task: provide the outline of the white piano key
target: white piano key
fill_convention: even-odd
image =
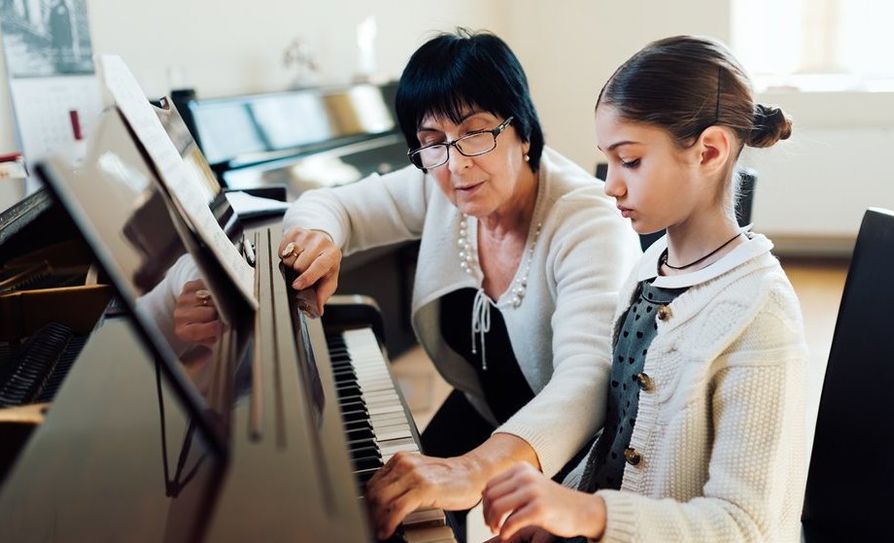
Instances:
[[[455,542],[452,530],[446,526],[406,529],[404,530],[404,539],[409,543],[444,543]]]
[[[402,523],[405,526],[412,526],[420,528],[434,526],[446,526],[446,518],[443,510],[426,508],[417,510],[409,514]]]

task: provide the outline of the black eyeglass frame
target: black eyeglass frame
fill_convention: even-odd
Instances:
[[[462,155],[470,158],[484,155],[493,151],[497,145],[497,138],[510,124],[514,120],[514,116],[510,116],[496,127],[490,130],[483,130],[471,132],[464,135],[451,142],[439,142],[408,150],[407,155],[411,163],[418,168],[425,171],[442,166],[449,161],[450,149],[452,146]],[[463,140],[486,133],[490,133],[493,137],[493,146],[487,150],[475,153],[465,153],[458,144]],[[420,158],[419,162],[413,158],[418,158],[421,152],[438,146],[442,146],[446,148],[445,158],[443,162],[433,166],[423,166]]]

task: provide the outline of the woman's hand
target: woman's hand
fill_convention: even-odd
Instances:
[[[279,255],[283,264],[295,270],[300,275],[292,282],[292,287],[299,291],[313,287],[315,291],[316,313],[322,316],[324,304],[336,290],[342,255],[341,251],[333,242],[330,236],[321,231],[298,228],[293,228],[284,235],[279,248]]]
[[[517,541],[511,538],[526,528],[536,526],[558,536],[569,537],[580,535],[597,539],[603,534],[605,525],[605,503],[601,497],[573,490],[554,482],[528,464],[519,463],[487,483],[483,493],[485,522],[493,533],[498,533],[501,541]]]
[[[176,301],[174,312],[174,333],[180,339],[186,342],[197,344],[210,348],[215,345],[222,332],[223,328],[209,291],[201,280],[194,280],[186,283]]]
[[[387,539],[408,514],[420,508],[434,508],[452,510],[472,508],[480,499],[482,489],[486,480],[483,472],[466,457],[440,458],[426,456],[416,453],[398,452],[367,483],[366,498],[378,539]]]

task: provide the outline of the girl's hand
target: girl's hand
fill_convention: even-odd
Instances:
[[[582,535],[593,539],[601,537],[605,526],[605,503],[601,497],[570,489],[552,481],[529,464],[519,463],[488,482],[483,493],[483,505],[485,522],[494,534],[498,533],[501,541],[517,541],[513,537],[525,528],[537,526],[557,536],[568,537]]]

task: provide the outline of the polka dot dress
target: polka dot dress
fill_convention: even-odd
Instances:
[[[609,385],[605,427],[602,434],[587,458],[587,463],[579,489],[590,493],[600,489],[620,489],[625,466],[624,450],[628,448],[636,420],[639,396],[643,380],[641,376],[648,349],[657,331],[657,315],[659,307],[669,304],[687,288],[667,289],[652,286],[650,280],[641,283],[633,303],[621,317],[621,326],[613,349],[614,357]]]

